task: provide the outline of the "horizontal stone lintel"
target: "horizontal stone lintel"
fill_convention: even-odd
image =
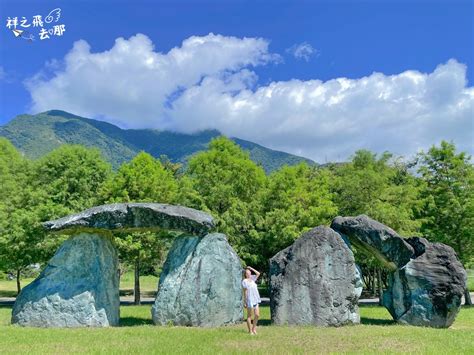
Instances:
[[[193,235],[199,236],[203,236],[214,230],[214,222],[212,216],[206,213],[194,209],[181,206],[155,203],[118,203],[94,207],[79,213],[67,216],[59,219],[46,222],[42,226],[47,230],[53,232],[59,232],[67,234],[74,234],[83,232],[92,233],[107,234],[111,231],[124,232],[151,231],[159,231],[163,230],[174,231],[179,231]]]

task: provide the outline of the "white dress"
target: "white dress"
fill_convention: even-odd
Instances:
[[[242,282],[242,287],[247,290],[247,304],[246,304],[248,308],[255,308],[261,301],[256,282],[255,282],[257,278],[255,275],[251,275],[251,279],[244,279]]]

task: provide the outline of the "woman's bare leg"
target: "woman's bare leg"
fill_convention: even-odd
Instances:
[[[252,308],[248,307],[247,310],[247,318],[246,323],[247,321],[248,332],[251,333],[252,333],[252,317],[251,319],[252,313]]]
[[[256,329],[259,317],[259,305],[257,305],[254,309],[254,318],[253,322],[252,333],[256,334]]]

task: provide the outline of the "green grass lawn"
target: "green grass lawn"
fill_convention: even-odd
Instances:
[[[147,297],[155,297],[157,289],[158,283],[158,277],[154,276],[140,276],[140,283],[141,295]],[[133,272],[128,272],[123,275],[120,279],[120,295],[129,295],[133,294],[134,282],[134,276]]]
[[[366,353],[395,353],[406,352],[447,354],[452,353],[474,353],[474,308],[463,308],[452,327],[448,329],[436,329],[395,325],[384,307],[361,307],[362,324],[357,326],[349,326],[337,328],[297,327],[270,326],[269,307],[262,307],[262,322],[257,336],[248,336],[244,323],[238,325],[212,329],[177,327],[159,327],[151,324],[150,313],[150,306],[122,306],[121,311],[121,327],[96,329],[47,329],[25,328],[10,325],[11,307],[0,307],[0,352],[13,354],[22,353],[150,353],[256,353],[264,354],[273,353],[329,353],[333,352]]]
[[[468,289],[472,292],[474,292],[474,269],[469,269],[467,270],[468,284]]]
[[[16,280],[0,280],[0,297],[16,297],[17,293],[17,289]],[[21,281],[21,286],[23,287],[27,285],[35,279],[33,278],[27,278],[22,280]]]

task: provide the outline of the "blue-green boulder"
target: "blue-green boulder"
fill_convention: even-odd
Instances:
[[[243,314],[243,306],[241,282],[242,278],[242,270],[240,259],[229,244],[225,235],[214,232],[203,237],[178,237],[173,244],[165,263],[160,277],[157,296],[152,309],[153,322],[158,325],[169,325],[215,327],[241,322]]]
[[[360,322],[358,301],[362,288],[361,275],[355,264],[354,255],[341,236],[330,228],[323,226],[319,226],[305,233],[295,241],[292,245],[276,254],[270,261],[270,302],[272,322],[278,325],[305,325],[328,326],[340,326],[348,324],[356,324]]]
[[[466,272],[453,249],[441,243],[431,243],[423,238],[414,237],[406,240],[415,248],[415,255],[405,266],[389,276],[389,282],[388,289],[384,292],[383,303],[397,322],[407,324],[440,328],[449,327],[454,321],[460,309],[462,296],[466,285]]]
[[[44,270],[37,279],[23,289],[15,302],[12,315],[12,323],[22,326],[41,327],[101,327],[119,325],[119,281],[117,253],[109,237],[96,234],[81,233],[73,236],[64,243],[49,262]]]

